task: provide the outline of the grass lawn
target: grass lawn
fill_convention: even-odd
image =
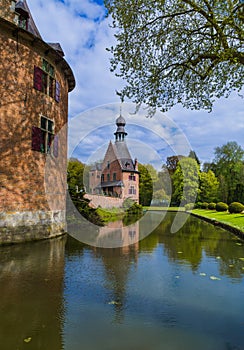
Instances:
[[[227,224],[240,230],[244,233],[244,213],[238,214],[231,214],[227,212],[218,212],[214,210],[196,209],[191,210],[191,212],[195,214],[206,217],[215,221],[221,222]]]
[[[165,207],[153,206],[147,207],[149,206],[144,206],[143,209],[145,210],[152,211],[156,210],[154,211],[185,211],[185,208],[183,207]]]

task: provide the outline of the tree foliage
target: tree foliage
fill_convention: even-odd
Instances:
[[[215,157],[214,161],[215,167],[215,174],[219,177],[220,185],[220,200],[230,203],[234,201],[238,201],[243,202],[244,180],[243,181],[244,169],[244,151],[240,145],[233,141],[232,141],[225,144],[221,147],[215,147]]]
[[[219,182],[213,171],[209,170],[208,172],[201,172],[200,175],[200,186],[198,200],[201,202],[213,202],[217,201]]]
[[[99,215],[96,209],[90,207],[89,204],[90,200],[84,197],[85,194],[83,181],[83,177],[85,165],[77,159],[73,158],[68,161],[67,178],[68,188],[71,199],[76,208],[83,217],[87,219],[91,222],[98,225],[103,225],[103,220]],[[71,214],[73,210],[69,209],[69,213]]]
[[[183,204],[190,203],[194,203],[196,199],[198,193],[199,185],[199,166],[195,160],[189,157],[185,157],[180,160],[177,165],[176,170],[172,177],[174,191],[172,197],[172,203],[178,205],[181,203]]]
[[[243,25],[244,15],[243,1],[235,0],[224,1],[219,0],[105,0],[105,4],[113,20],[113,26],[116,30],[117,45],[110,49],[113,55],[111,62],[111,70],[126,80],[127,86],[120,92],[122,100],[126,96],[133,99],[137,104],[146,103],[149,107],[152,114],[158,106],[163,112],[179,102],[186,108],[196,109],[204,109],[211,111],[215,98],[223,96],[228,97],[232,90],[240,91],[244,81]]]
[[[153,183],[152,178],[150,174],[150,172],[147,168],[147,166],[150,166],[151,168],[151,165],[143,165],[139,163],[138,165],[139,175],[139,202],[144,206],[149,206],[151,203],[152,198],[153,194]]]
[[[68,164],[67,175],[67,179],[69,190],[74,190],[79,191],[84,189],[83,179],[83,175],[85,167],[85,165],[77,159],[73,158],[69,160]]]

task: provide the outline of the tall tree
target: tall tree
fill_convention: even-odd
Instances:
[[[144,103],[148,104],[151,113],[154,113],[157,107],[164,111],[179,103],[188,108],[195,109],[204,109],[211,111],[215,99],[222,96],[227,97],[232,90],[240,91],[244,82],[243,22],[244,16],[242,0],[216,0],[105,0],[105,5],[113,19],[113,26],[116,30],[117,45],[110,49],[113,55],[111,62],[111,70],[127,81],[127,85],[120,93],[122,99],[126,96],[138,104]]]
[[[172,204],[180,205],[180,203],[184,204],[189,203],[194,203],[197,197],[199,190],[199,172],[200,174],[199,166],[195,160],[189,157],[185,157],[179,161],[177,165],[176,170],[172,177],[174,191],[172,197]]]
[[[140,173],[139,176],[139,203],[145,206],[149,206],[151,203],[152,198],[153,194],[153,182],[152,177],[150,174],[150,170],[148,170],[147,167],[150,166],[149,169],[151,168],[151,165],[143,165],[139,163],[138,165],[138,169]]]
[[[75,158],[71,158],[68,163],[67,176],[67,180],[70,193],[72,191],[79,191],[84,189],[83,178],[83,176],[85,165],[77,159]]]
[[[201,202],[214,202],[216,201],[218,196],[219,182],[213,171],[209,170],[208,172],[201,172],[200,175],[200,186],[198,200]]]
[[[222,187],[222,195],[220,191],[220,196],[225,197],[228,203],[238,200],[238,196],[237,187],[242,188],[243,184],[243,171],[244,151],[240,145],[233,141],[231,141],[220,147],[215,147],[215,157],[214,161],[216,170],[216,174],[220,179],[220,190]]]

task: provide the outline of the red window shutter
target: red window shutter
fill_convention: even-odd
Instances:
[[[60,91],[61,89],[60,84],[57,80],[56,83],[55,96],[55,100],[58,102],[60,102]]]
[[[32,150],[41,152],[41,148],[43,143],[42,130],[40,128],[33,126],[32,129]]]
[[[41,68],[35,66],[34,69],[34,88],[39,91],[42,91],[43,77],[43,73],[42,69],[39,69]]]
[[[59,140],[57,135],[54,136],[53,145],[53,153],[54,157],[56,157],[57,159],[58,155],[58,146]]]

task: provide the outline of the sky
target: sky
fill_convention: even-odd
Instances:
[[[235,141],[244,148],[244,107],[244,101],[235,92],[227,99],[223,98],[217,101],[211,113],[204,111],[192,111],[177,105],[164,114],[159,112],[152,118],[146,118],[146,112],[143,108],[135,116],[135,106],[129,102],[121,106],[119,98],[116,94],[124,85],[123,81],[110,72],[110,54],[106,49],[115,44],[113,29],[109,25],[112,19],[106,16],[106,11],[101,0],[27,0],[36,24],[45,42],[59,42],[64,50],[65,58],[70,65],[76,78],[76,87],[69,95],[69,156],[76,156],[86,163],[96,160],[101,159],[109,140],[113,140],[116,129],[115,120],[121,112],[127,121],[126,130],[128,134],[128,145],[133,157],[137,157],[140,162],[154,164],[158,169],[165,160],[167,156],[175,154],[186,154],[190,149],[194,150],[202,163],[212,161],[214,157],[214,148],[220,146],[230,141]]]

